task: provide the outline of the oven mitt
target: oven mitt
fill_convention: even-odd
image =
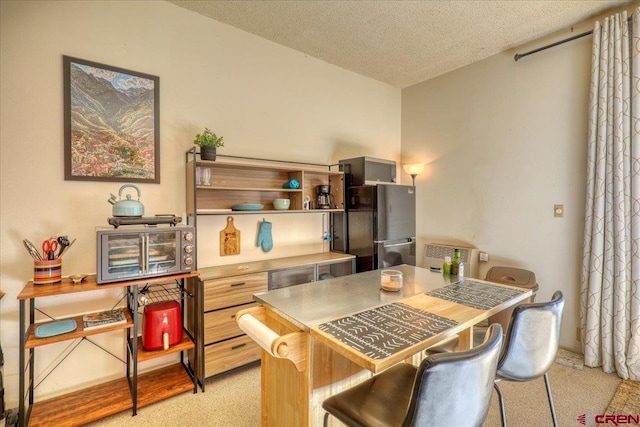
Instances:
[[[257,246],[262,246],[263,252],[269,252],[273,248],[272,231],[272,223],[268,222],[263,219],[263,221],[260,225],[259,231],[258,235]]]

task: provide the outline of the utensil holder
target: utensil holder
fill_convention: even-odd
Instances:
[[[58,258],[53,260],[34,260],[34,275],[33,284],[48,284],[60,282],[62,275],[62,258]]]

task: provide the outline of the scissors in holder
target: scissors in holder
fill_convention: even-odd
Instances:
[[[58,243],[56,239],[55,238],[51,238],[51,239],[44,240],[42,243],[42,247],[44,256],[44,259],[51,260],[55,259],[55,253],[58,247]]]

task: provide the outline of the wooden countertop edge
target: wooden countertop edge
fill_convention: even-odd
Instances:
[[[320,253],[270,259],[266,260],[254,261],[210,267],[198,268],[201,280],[216,279],[247,274],[258,273],[308,265],[329,263],[337,261],[355,259],[354,255],[337,252],[324,252]]]
[[[22,300],[67,294],[94,291],[138,285],[169,283],[173,280],[195,278],[200,274],[196,271],[169,275],[145,278],[141,278],[117,282],[101,284],[96,283],[96,274],[90,274],[80,283],[73,283],[71,279],[67,277],[63,277],[60,282],[49,284],[34,284],[32,280],[27,283],[17,297],[18,300]]]

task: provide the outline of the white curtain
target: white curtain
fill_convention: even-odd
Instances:
[[[603,24],[596,23],[593,34],[592,73],[590,101],[588,145],[588,169],[586,215],[581,283],[581,310],[582,342],[586,366],[602,366],[605,372],[617,372],[620,377],[640,381],[640,23],[640,7],[634,11],[632,23],[628,23],[626,11],[606,19]]]

